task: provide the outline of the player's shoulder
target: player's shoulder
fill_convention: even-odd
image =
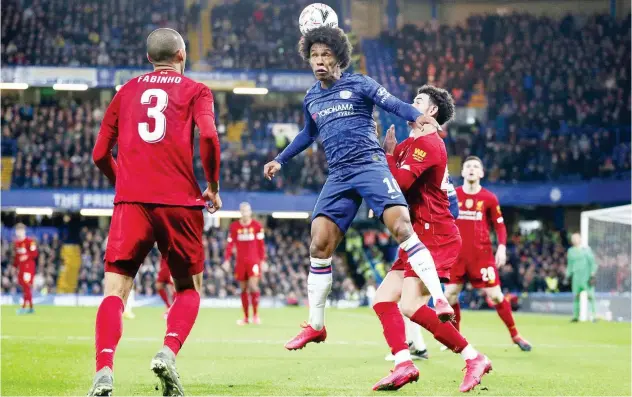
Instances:
[[[460,194],[464,193],[463,192],[463,186],[457,186],[456,188],[455,186],[455,191]]]
[[[254,219],[252,221],[253,226],[257,228],[262,228],[262,224],[258,221]]]
[[[497,200],[497,196],[490,190],[484,187],[483,186],[480,192],[481,196],[483,196],[495,199]]]

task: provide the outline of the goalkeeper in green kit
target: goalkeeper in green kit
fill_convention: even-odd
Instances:
[[[597,267],[592,251],[588,246],[582,247],[581,242],[581,237],[579,233],[574,233],[571,238],[572,247],[568,249],[567,258],[566,280],[571,280],[572,291],[574,300],[572,322],[576,322],[579,320],[580,302],[580,292],[587,291],[593,321],[596,319],[595,292],[594,284]]]

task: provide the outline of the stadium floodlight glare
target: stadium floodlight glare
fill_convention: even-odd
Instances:
[[[53,209],[49,207],[19,207],[15,208],[16,215],[40,215],[51,216],[53,213]]]
[[[256,87],[236,87],[232,90],[234,94],[249,95],[265,95],[270,91],[266,88]]]
[[[81,84],[63,83],[55,83],[57,84],[53,84],[53,89],[57,91],[85,91],[89,88],[87,84],[79,83]]]
[[[80,210],[80,215],[88,217],[88,216],[103,217],[111,217],[113,213],[113,209],[99,209],[89,208],[85,208]]]
[[[221,210],[211,215],[212,217],[223,218],[238,218],[242,217],[240,211]]]
[[[11,90],[24,90],[28,88],[30,86],[26,83],[18,83],[4,82],[0,82],[0,89]]]
[[[282,212],[272,212],[271,217],[277,219],[305,219],[309,218],[309,213],[307,212],[300,212],[284,211]]]

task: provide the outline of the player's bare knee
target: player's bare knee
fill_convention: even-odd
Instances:
[[[407,317],[407,318],[411,318],[416,312],[419,308],[416,299],[411,299],[413,300],[402,300],[400,303],[400,309],[403,315]]]
[[[314,258],[325,259],[330,258],[333,254],[335,247],[334,242],[329,239],[323,235],[319,235],[317,236],[313,236],[310,246],[310,256]]]
[[[391,232],[394,238],[398,243],[402,243],[411,237],[414,233],[410,219],[408,215],[404,216],[399,216],[391,226]]]
[[[502,302],[504,300],[504,296],[499,286],[496,287],[490,288],[485,290],[485,292],[494,304],[498,304]]]

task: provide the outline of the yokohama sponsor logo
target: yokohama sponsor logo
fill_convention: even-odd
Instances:
[[[483,216],[483,214],[481,211],[461,210],[460,209],[458,219],[463,220],[468,220],[477,221],[482,220]]]
[[[343,104],[338,104],[322,110],[318,112],[318,116],[320,117],[324,117],[336,112],[346,112],[353,113],[354,111],[353,105],[349,103],[345,103]]]

